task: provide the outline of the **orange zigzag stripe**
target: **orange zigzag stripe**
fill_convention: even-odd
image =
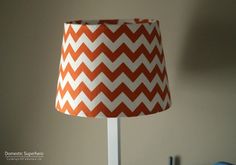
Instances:
[[[154,87],[152,91],[149,91],[144,84],[142,84],[133,91],[132,91],[124,84],[120,84],[113,92],[108,89],[103,83],[99,84],[94,90],[90,91],[88,87],[83,83],[81,83],[74,91],[73,89],[69,83],[66,83],[65,87],[63,89],[60,84],[59,84],[57,88],[57,92],[60,93],[61,97],[65,97],[64,96],[68,90],[69,94],[70,92],[71,97],[75,100],[79,93],[83,91],[87,96],[90,100],[92,100],[101,92],[102,92],[112,101],[115,99],[122,93],[126,94],[127,97],[129,97],[129,99],[133,101],[142,93],[144,93],[147,98],[151,101],[157,93],[161,96],[162,100],[164,100],[167,94],[168,95],[170,99],[170,93],[167,85],[164,90],[163,92],[160,87],[157,85]]]
[[[132,110],[131,110],[123,103],[120,104],[115,110],[111,112],[102,102],[98,104],[95,108],[91,110],[82,102],[74,109],[72,109],[72,108],[68,102],[65,103],[63,107],[60,107],[59,103],[57,101],[56,106],[57,110],[60,112],[65,113],[65,112],[67,109],[70,114],[70,115],[77,116],[82,110],[86,115],[88,117],[94,117],[98,115],[101,111],[107,117],[116,117],[123,112],[127,117],[137,116],[142,112],[146,115],[155,113],[163,111],[169,108],[170,106],[168,103],[164,109],[163,110],[158,102],[153,109],[149,111],[145,104],[141,103],[136,109]]]
[[[109,81],[113,81],[123,73],[132,81],[134,81],[142,74],[144,74],[150,82],[151,81],[152,81],[155,76],[158,75],[162,81],[163,81],[167,74],[166,71],[165,67],[162,73],[157,65],[156,65],[152,71],[153,72],[149,72],[145,66],[146,65],[142,64],[137,68],[135,72],[132,72],[125,64],[121,64],[116,70],[112,72],[106,65],[102,63],[98,65],[94,71],[90,71],[90,70],[84,63],[80,63],[82,64],[74,71],[71,65],[67,65],[64,71],[60,65],[60,73],[63,79],[66,75],[69,72],[75,81],[76,79],[82,72],[85,73],[88,78],[92,81],[101,73],[103,73],[111,80]]]
[[[72,45],[68,45],[68,47],[64,50],[63,46],[61,51],[62,53],[62,57],[64,61],[69,52],[71,54],[73,59],[75,60],[83,53],[85,53],[90,60],[92,61],[98,57],[101,53],[103,53],[113,62],[123,53],[125,53],[129,59],[133,62],[142,54],[151,62],[155,56],[158,56],[159,59],[162,64],[164,57],[163,51],[161,54],[156,46],[155,48],[154,48],[150,54],[144,45],[142,45],[134,52],[132,52],[126,44],[122,44],[117,50],[113,52],[104,44],[99,45],[93,52],[84,44],[83,44],[77,49],[76,53],[71,46]]]
[[[88,98],[92,101],[97,95],[101,93],[101,92],[105,94],[110,101],[112,101],[118,97],[121,93],[124,93],[130,100],[134,101],[141,93],[145,94],[145,96],[151,101],[155,96],[157,92],[161,97],[163,101],[164,100],[167,94],[168,95],[170,99],[170,93],[167,85],[164,90],[163,92],[160,87],[157,85],[154,87],[152,91],[149,91],[144,84],[142,84],[133,91],[132,91],[124,84],[119,85],[113,92],[108,89],[103,83],[99,84],[94,90],[90,91],[88,87],[83,83],[81,83],[74,91],[73,89],[69,83],[68,82],[62,90],[60,83],[57,88],[57,92],[60,93],[61,97],[65,97],[63,96],[68,92],[70,93],[71,97],[75,100],[77,96],[78,96],[80,92],[84,92]]]
[[[142,35],[151,43],[154,38],[156,37],[161,44],[161,35],[160,37],[156,29],[157,28],[153,28],[152,32],[149,34],[147,30],[145,29],[144,25],[140,25],[140,26],[134,34],[131,30],[130,30],[126,24],[121,25],[114,33],[106,26],[108,25],[102,24],[104,25],[100,25],[93,33],[87,26],[81,26],[77,32],[74,32],[74,31],[70,24],[67,32],[64,33],[64,40],[66,41],[69,35],[71,35],[74,40],[75,41],[76,41],[80,38],[82,34],[86,34],[87,37],[93,42],[102,34],[104,34],[113,42],[117,40],[121,35],[126,34],[129,39],[134,42]]]

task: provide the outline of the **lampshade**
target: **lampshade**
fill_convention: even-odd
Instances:
[[[164,55],[161,41],[161,37],[159,25],[159,21],[147,19],[136,19],[126,20],[114,19],[112,20],[81,20],[71,21],[64,24],[64,31],[59,70],[59,75],[57,87],[56,104],[57,111],[70,115],[85,117],[93,117],[97,118],[102,117],[110,118],[117,117],[129,117],[152,114],[163,111],[169,108],[171,103],[167,74]]]

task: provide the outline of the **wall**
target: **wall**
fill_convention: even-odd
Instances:
[[[63,23],[68,20],[78,19],[115,18],[131,18],[135,17],[148,18],[156,18],[160,21],[172,95],[173,105],[169,111],[151,116],[121,120],[121,129],[122,165],[144,165],[167,164],[168,155],[179,155],[181,165],[208,165],[220,160],[226,160],[236,163],[236,102],[236,46],[236,1],[232,0],[217,1],[205,0],[135,0],[121,0],[117,1],[105,0],[69,0],[65,1],[59,0],[48,1],[44,0],[2,0],[0,8],[0,76],[0,144],[1,164],[15,164],[15,161],[6,161],[4,157],[4,151],[41,151],[46,154],[42,161],[18,161],[17,164],[63,165],[68,164],[95,165],[103,165],[107,163],[106,128],[106,120],[77,118],[67,116],[56,112],[54,108],[54,104],[63,29]]]

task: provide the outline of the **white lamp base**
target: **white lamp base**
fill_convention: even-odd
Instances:
[[[119,118],[108,118],[107,121],[107,126],[108,144],[108,165],[120,165],[120,137]]]

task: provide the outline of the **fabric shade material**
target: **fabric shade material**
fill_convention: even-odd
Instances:
[[[71,21],[64,24],[64,32],[59,70],[59,75],[57,87],[56,104],[56,109],[65,114],[84,117],[108,117],[129,117],[152,114],[163,111],[169,108],[171,103],[168,81],[159,25],[159,21],[147,19],[136,19],[126,20],[115,19],[111,20],[85,20]]]

